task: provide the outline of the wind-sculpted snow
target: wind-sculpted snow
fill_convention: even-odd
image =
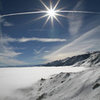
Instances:
[[[8,97],[4,100],[100,100],[100,66],[96,66],[98,67],[88,69],[84,71],[75,73],[77,72],[65,73],[61,72],[60,74],[54,75],[53,75],[48,79],[41,78],[38,82],[29,87],[25,88],[19,89],[16,90],[14,95],[12,97]]]

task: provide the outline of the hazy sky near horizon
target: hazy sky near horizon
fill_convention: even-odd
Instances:
[[[39,10],[45,10],[45,7],[41,4],[40,0],[0,0],[0,66],[17,65],[32,65],[44,63],[53,60],[62,59],[66,57],[78,54],[89,51],[100,50],[100,44],[99,46],[100,40],[100,0],[60,0],[59,4],[57,7],[57,9],[64,7],[64,10],[71,11],[80,11],[95,12],[93,13],[69,13],[67,12],[62,14],[67,17],[60,17],[62,16],[57,17],[61,23],[63,25],[60,25],[55,19],[54,22],[54,26],[52,26],[50,20],[48,22],[43,28],[43,25],[47,17],[43,18],[44,19],[34,20],[37,18],[45,14],[23,14],[12,16],[2,16],[4,15],[17,13],[32,12]],[[43,0],[43,2],[49,6],[50,2],[50,0]],[[57,1],[58,0],[51,0],[54,6]]]

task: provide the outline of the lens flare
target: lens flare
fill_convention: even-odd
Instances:
[[[52,27],[53,25],[54,18],[58,23],[62,24],[61,23],[57,17],[58,16],[66,17],[63,15],[59,14],[62,9],[56,9],[60,1],[61,0],[58,0],[54,7],[53,6],[51,0],[50,1],[50,7],[46,7],[48,6],[41,0],[40,1],[46,9],[44,12],[46,13],[42,16],[36,19],[41,19],[45,17],[47,17],[46,21],[45,21],[44,25],[46,25],[49,20],[51,20]]]

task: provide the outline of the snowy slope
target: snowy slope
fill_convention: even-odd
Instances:
[[[91,53],[89,57],[86,59],[82,61],[76,63],[75,65],[78,66],[86,66],[93,67],[99,65],[100,65],[100,52],[93,52],[95,53]]]
[[[47,79],[42,78],[37,82],[29,87],[24,88],[20,88],[16,90],[15,91],[12,95],[9,96],[2,99],[3,100],[100,100],[100,51],[97,52],[89,53],[76,56],[67,58],[59,61],[61,62],[57,61],[50,63],[52,66],[52,64],[63,65],[61,66],[60,72],[61,72],[60,74],[56,74],[51,76]],[[75,72],[75,70],[73,69],[73,71],[65,73],[61,71],[61,69],[69,67],[68,68],[72,67],[73,66],[62,67],[63,66],[67,65],[67,64],[75,66],[72,68],[77,68],[85,67],[86,70],[84,70],[80,72]],[[43,67],[46,68],[54,68],[52,67]],[[59,70],[56,68],[60,68],[60,67],[56,67],[55,66],[56,70]],[[44,69],[42,68],[44,73],[46,73]],[[40,72],[36,75],[40,74]],[[48,71],[50,72],[49,69]]]
[[[14,95],[11,97],[6,98],[5,100],[100,100],[100,66],[94,68],[93,67],[87,70],[81,72],[75,73],[62,73],[55,75],[51,76],[49,79],[45,79],[41,78],[37,83],[29,87],[21,89],[16,90],[16,95]]]

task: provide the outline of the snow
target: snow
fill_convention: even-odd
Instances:
[[[81,72],[77,72],[65,73],[61,72],[60,74],[54,75],[50,77],[47,79],[42,79],[38,81],[38,82],[34,84],[29,87],[18,89],[16,91],[16,95],[14,95],[11,97],[7,97],[6,100],[100,100],[100,66],[98,67],[89,69]]]
[[[73,58],[69,61],[71,62],[75,61],[77,63],[75,63],[71,66],[65,66],[53,67],[55,66],[49,67],[51,66],[46,67],[40,66],[35,67],[30,67],[12,68],[0,68],[0,100],[100,100],[100,52],[93,52],[95,53],[91,53],[89,57],[85,59],[84,60],[83,58],[84,55],[72,57]],[[63,60],[61,60],[65,63],[67,59]],[[80,58],[83,57],[82,59],[83,59],[81,62]],[[56,62],[53,62],[54,65]],[[59,62],[59,61],[57,62],[58,64]]]
[[[0,100],[7,100],[7,98],[5,99],[1,99],[7,96],[10,96],[14,91],[15,90],[21,88],[25,88],[30,86],[35,83],[42,78],[48,78],[52,75],[55,74],[59,74],[61,72],[77,72],[87,69],[83,67],[78,68],[76,67],[74,68],[70,66],[71,67],[67,66],[69,67],[65,66],[67,67],[35,67],[19,68],[0,68]]]

